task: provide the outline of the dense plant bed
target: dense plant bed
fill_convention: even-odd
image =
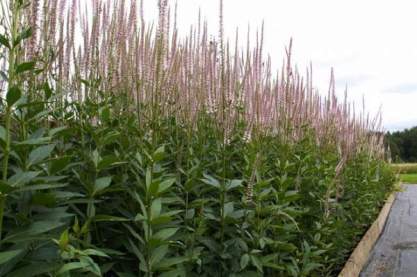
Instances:
[[[1,177],[0,186],[0,276],[335,276],[359,239],[378,213],[378,209],[392,189],[394,175],[383,159],[383,137],[377,122],[355,115],[347,102],[338,103],[332,78],[328,98],[323,98],[312,88],[310,72],[306,82],[292,66],[290,48],[281,75],[273,80],[269,64],[262,59],[262,38],[253,50],[241,56],[238,48],[233,54],[223,36],[221,15],[219,41],[209,41],[206,27],[183,42],[167,30],[170,20],[166,1],[160,1],[159,27],[156,33],[136,21],[136,2],[132,0],[131,13],[126,17],[125,1],[93,1],[93,18],[83,21],[83,47],[78,47],[75,37],[77,1],[52,1],[44,1],[43,12],[39,13],[39,2],[15,0],[2,5],[0,48],[1,91],[0,116]],[[109,15],[108,10],[118,11]]]
[[[9,276],[30,276],[21,272],[57,272],[65,264],[98,273],[138,274],[149,270],[158,275],[164,272],[190,276],[197,274],[205,276],[238,275],[326,276],[336,274],[375,216],[391,188],[393,176],[387,165],[366,155],[358,155],[347,164],[339,180],[344,186],[342,195],[329,201],[326,195],[335,184],[335,170],[338,160],[333,151],[320,149],[309,135],[295,144],[284,143],[277,137],[260,136],[250,142],[244,142],[243,133],[237,130],[230,144],[225,145],[216,138],[216,129],[209,119],[202,120],[197,131],[188,132],[167,118],[152,134],[148,126],[141,126],[132,118],[118,116],[110,112],[110,107],[101,102],[100,125],[91,126],[89,119],[98,115],[88,111],[95,105],[87,104],[77,107],[81,118],[73,121],[70,116],[63,128],[46,128],[40,123],[28,123],[36,112],[25,119],[26,139],[20,135],[21,125],[15,125],[9,181],[2,183],[2,191],[7,192],[2,245],[1,274]],[[39,104],[39,111],[43,111],[43,104]]]

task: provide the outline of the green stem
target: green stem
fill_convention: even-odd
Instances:
[[[152,204],[152,197],[147,188],[146,194],[146,198],[147,218],[147,227],[145,231],[146,231],[146,247],[145,245],[146,251],[146,256],[147,270],[148,270],[146,274],[147,277],[152,277],[153,275],[151,263],[151,255],[150,238],[152,233],[152,229],[151,220],[152,222],[151,216],[152,212],[151,208]],[[150,183],[152,183],[153,175],[153,169],[151,169],[151,178]]]
[[[8,167],[10,151],[11,137],[10,133],[11,125],[11,110],[9,106],[8,106],[6,110],[5,120],[6,122],[6,145],[4,151],[3,163],[2,174],[2,179],[5,183],[6,182],[8,178]],[[2,193],[0,193],[0,240],[1,242],[3,228],[2,230],[3,223],[4,211],[6,200],[6,195]]]
[[[146,276],[148,277],[152,277],[151,257],[151,251],[149,242],[151,235],[152,231],[151,226],[151,221],[149,217],[150,217],[151,211],[150,205],[148,203],[148,220],[146,232],[147,242],[146,240],[146,245],[147,261],[146,259],[147,267],[147,271]]]
[[[0,193],[0,242],[2,238],[2,228],[3,224],[4,210],[6,202],[6,195]]]
[[[8,166],[10,151],[10,143],[11,139],[10,132],[10,124],[11,120],[10,115],[10,107],[7,107],[6,114],[6,144],[4,153],[3,162],[2,181],[6,182],[8,178]],[[4,212],[5,205],[6,199],[6,195],[0,192],[0,240],[1,242],[2,235],[2,231]]]
[[[15,64],[17,64],[18,54],[18,46],[13,45],[15,40],[18,35],[20,18],[20,7],[14,2],[11,6],[12,10],[11,27],[11,44],[12,46],[9,52],[8,59],[9,66],[8,73],[9,80],[8,85],[9,88],[15,85],[16,80],[15,71]],[[11,113],[12,111],[11,106],[7,105],[5,117],[6,131],[6,145],[4,151],[3,161],[2,176],[2,181],[7,181],[8,177],[8,171],[10,151],[11,139]],[[6,202],[6,195],[0,192],[0,241],[2,236],[2,229],[4,213],[4,210]]]
[[[12,47],[9,51],[8,60],[9,65],[8,72],[8,86],[9,88],[15,85],[16,81],[15,70],[15,65],[17,64],[18,54],[18,46],[13,46],[15,40],[18,35],[20,15],[20,8],[17,3],[13,3],[11,9],[12,7],[11,30],[11,43]],[[3,182],[7,180],[8,165],[9,159],[11,139],[10,133],[11,125],[11,112],[12,112],[11,108],[8,104],[7,106],[5,118],[6,124],[6,144],[4,156],[3,168],[2,173],[3,173],[2,178]],[[2,219],[0,217],[0,222]]]
[[[6,145],[4,151],[3,163],[2,178],[3,181],[7,181],[8,175],[8,164],[10,152],[10,143],[11,139],[10,132],[11,118],[10,114],[11,112],[10,107],[7,107],[5,118],[6,124]]]

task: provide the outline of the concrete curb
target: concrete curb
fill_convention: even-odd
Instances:
[[[341,277],[357,277],[360,273],[367,261],[370,253],[375,243],[379,237],[384,228],[385,223],[391,209],[392,205],[395,200],[396,191],[389,196],[379,214],[378,217],[368,230],[356,247],[346,263],[344,267],[338,276]]]

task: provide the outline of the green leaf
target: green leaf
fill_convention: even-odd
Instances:
[[[35,68],[36,62],[32,61],[30,62],[25,62],[18,65],[17,65],[16,69],[16,73],[19,74],[24,72],[33,70]]]
[[[47,192],[38,192],[33,195],[31,203],[34,205],[38,206],[53,207],[56,203],[56,199],[53,193]]]
[[[18,250],[13,250],[2,252],[0,252],[0,265],[5,263],[16,257],[21,253],[24,251],[21,249],[16,249]]]
[[[153,153],[152,158],[154,162],[158,162],[162,160],[164,158],[165,154],[165,146],[162,146],[160,147]]]
[[[32,138],[21,142],[17,142],[14,144],[21,146],[38,145],[46,144],[50,142],[51,138],[49,137],[40,137],[38,138]]]
[[[85,197],[85,195],[81,193],[65,191],[54,191],[53,194],[54,194],[56,199],[67,199],[74,198],[76,197],[81,198]]]
[[[76,215],[74,222],[73,227],[72,225],[72,229],[77,235],[80,231],[80,228],[78,218]]]
[[[143,215],[139,213],[135,216],[134,222],[135,221],[145,221],[147,218]]]
[[[80,258],[80,262],[84,264],[85,268],[86,269],[97,276],[102,276],[100,268],[94,261],[93,259],[87,256],[81,256]]]
[[[173,236],[179,229],[180,228],[166,228],[159,231],[155,234],[154,234],[152,238],[155,239],[159,240],[164,241]]]
[[[108,122],[110,119],[110,110],[108,106],[106,106],[100,109],[100,116],[102,121],[104,122]]]
[[[119,161],[119,158],[113,155],[107,155],[102,158],[98,164],[97,169],[100,170],[106,169],[111,167],[127,163],[125,162]]]
[[[4,35],[0,34],[0,44],[4,46],[9,49],[11,48],[10,45],[8,38]]]
[[[50,156],[55,147],[55,144],[53,144],[49,145],[41,146],[35,149],[29,154],[28,164],[29,168],[30,166],[38,163],[43,161],[46,158]]]
[[[48,132],[50,137],[53,137],[59,133],[64,131],[68,129],[66,126],[61,126],[63,127],[59,127],[48,130],[50,131]]]
[[[5,143],[7,139],[7,131],[4,127],[0,125],[0,140],[1,140]]]
[[[178,214],[183,212],[183,210],[175,210],[173,211],[169,211],[171,212],[164,213],[157,217],[152,218],[151,220],[151,224],[154,225],[165,224],[172,221],[172,217]]]
[[[184,268],[179,268],[164,272],[158,276],[162,277],[181,277],[186,276],[186,272],[185,272]],[[186,261],[187,261],[187,259],[185,260],[178,263],[182,263]],[[158,269],[158,268],[159,267],[155,268]],[[232,274],[231,276],[233,276]]]
[[[101,178],[100,178],[95,181],[95,185],[93,195],[97,195],[95,194],[99,193],[105,189],[109,186],[110,186],[112,179],[112,177],[103,177]]]
[[[28,118],[27,122],[29,123],[36,122],[40,122],[38,121],[46,117],[50,114],[50,112],[49,110],[45,110],[40,112],[39,112],[35,114],[30,118]],[[28,106],[30,105],[22,104],[23,102],[22,100],[21,102],[18,106],[19,108],[23,108]],[[33,102],[30,103],[34,104]]]
[[[42,182],[49,183],[59,182],[66,178],[66,176],[48,176],[42,175],[44,176],[40,176],[36,178],[36,181]]]
[[[266,240],[264,238],[260,238],[259,241],[259,245],[261,249],[264,249],[266,244]]]
[[[45,82],[44,86],[43,84],[43,89],[45,93],[45,98],[48,99],[52,96],[52,92],[53,93],[51,88],[48,82]]]
[[[135,191],[136,192],[131,192],[132,197],[140,206],[143,214],[146,215],[147,215],[147,208],[145,206],[138,193]]]
[[[201,180],[204,182],[204,183],[215,187],[218,188],[220,188],[220,182],[218,180],[211,176],[207,174],[204,174],[204,176],[205,178]]]
[[[151,266],[152,266],[158,263],[165,257],[168,252],[168,247],[167,245],[163,245],[159,247],[158,247],[152,251],[150,260]]]
[[[238,180],[234,179],[234,180],[229,181],[226,186],[226,191],[229,191],[237,187],[241,187],[242,185],[242,180]]]
[[[67,219],[67,218],[71,218],[75,215],[67,212],[68,207],[60,207],[58,208],[52,208],[45,210],[41,213],[32,216],[32,219],[36,221],[43,222],[48,222],[45,224],[57,223],[61,223],[59,222]],[[24,229],[25,230],[28,228]]]
[[[241,270],[245,269],[247,266],[249,262],[250,258],[248,254],[244,254],[241,258],[240,260],[240,264]]]
[[[157,180],[154,180],[151,184],[149,188],[149,195],[153,196],[154,197],[158,196],[157,195],[157,193],[159,189],[159,179],[155,179]]]
[[[62,156],[58,158],[51,160],[49,164],[49,173],[51,174],[55,174],[63,170],[68,166],[70,165],[71,157],[69,156]]]
[[[230,214],[228,214],[228,216],[236,220],[242,218],[245,214],[245,210],[241,209],[239,210],[237,210]]]
[[[153,268],[158,269],[167,269],[178,264],[181,264],[189,260],[189,258],[187,257],[175,257],[173,258],[166,258],[164,259]]]
[[[108,215],[96,215],[94,219],[97,222],[124,222],[131,221],[127,218],[119,217]]]
[[[70,271],[78,269],[81,269],[85,267],[85,264],[80,262],[72,262],[64,265],[58,270],[57,275],[61,275]]]
[[[9,107],[13,106],[21,97],[21,90],[16,86],[14,86],[10,88],[9,89],[6,96],[6,100]]]
[[[130,225],[126,224],[123,223],[123,227],[124,226],[128,229],[132,236],[138,240],[139,240],[139,242],[143,244],[145,243],[142,237],[134,230],[133,229]],[[133,245],[130,239],[128,239],[129,241],[132,245],[132,247],[134,247],[134,243]],[[140,255],[134,251],[137,256],[140,257]]]
[[[27,277],[42,276],[49,273],[54,271],[55,270],[59,267],[59,265],[54,263],[46,263],[40,262],[42,263],[33,263],[29,265],[21,267],[12,272],[7,274],[8,277],[20,277],[24,276]]]
[[[5,182],[1,180],[0,181],[0,192],[4,194],[8,194],[9,192],[14,191],[14,188],[10,186],[7,182],[7,181]]]
[[[290,202],[292,202],[301,198],[301,196],[298,191],[287,191],[285,194],[285,201]]]
[[[90,158],[93,163],[95,167],[96,168],[97,168],[99,163],[101,159],[101,158],[97,149],[95,149],[91,154]]]
[[[189,220],[194,218],[195,214],[195,209],[188,209],[186,212],[185,218]]]
[[[49,221],[38,221],[33,223],[29,226],[29,227],[16,232],[17,233],[9,233],[9,234],[5,239],[4,237],[3,243],[8,242],[19,242],[29,240],[33,239],[32,238],[31,236],[35,236],[40,234],[45,233],[62,226],[65,225],[65,222]]]
[[[154,199],[151,205],[151,219],[157,218],[160,215],[162,207],[162,203],[161,198]]]
[[[306,277],[311,271],[312,271],[323,266],[323,265],[319,263],[309,262],[311,263],[307,263],[307,265],[305,265],[302,269],[302,273],[304,273]]]
[[[166,180],[160,183],[158,189],[158,193],[162,193],[169,189],[175,182],[176,180],[175,178],[171,178],[171,179]]]
[[[85,234],[89,232],[90,228],[89,228],[91,221],[91,219],[88,219],[81,228],[80,232],[81,234]]]
[[[263,266],[268,268],[272,268],[276,270],[282,271],[285,270],[285,267],[278,265],[272,262],[265,262],[264,261]]]
[[[90,256],[96,256],[108,258],[110,257],[105,253],[96,249],[85,249],[87,250],[82,250],[83,254]]]
[[[118,139],[120,135],[120,133],[116,131],[112,131],[107,134],[102,138],[101,138],[99,143],[100,143],[101,146],[104,146],[112,143]]]
[[[259,272],[263,272],[263,267],[260,260],[258,259],[259,258],[253,255],[252,256],[251,254],[250,259],[253,265],[257,268]]]
[[[16,47],[22,41],[28,38],[32,35],[32,29],[31,27],[27,27],[21,32],[13,43],[13,47]]]
[[[65,250],[67,247],[69,243],[69,233],[67,228],[61,235],[59,241],[59,246],[61,250]]]
[[[26,172],[19,172],[9,178],[8,181],[9,185],[13,187],[20,187],[28,183],[33,179],[38,176],[41,172],[42,171],[30,171]]]
[[[224,218],[225,218],[229,215],[233,213],[234,207],[234,203],[232,202],[227,202],[229,203],[225,203],[224,206]]]
[[[146,174],[145,179],[147,191],[149,191],[151,186],[152,178],[152,172],[150,168],[148,167],[146,171]]]

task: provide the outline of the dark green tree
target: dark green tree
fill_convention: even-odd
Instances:
[[[386,145],[390,148],[393,161],[400,162],[417,162],[417,126],[412,128],[401,131],[392,132],[392,133],[388,132],[386,136]]]

